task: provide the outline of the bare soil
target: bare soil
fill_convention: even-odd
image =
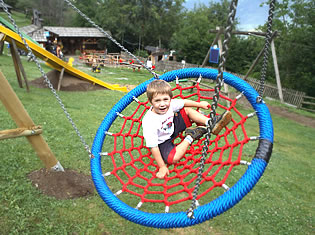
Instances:
[[[32,182],[33,186],[34,186],[40,190],[40,192],[46,195],[54,197],[57,199],[71,199],[80,197],[84,197],[94,194],[94,186],[91,177],[75,171],[67,169],[63,172],[57,172],[51,171],[45,168],[32,172],[27,176]]]
[[[315,119],[310,117],[308,117],[292,112],[288,109],[284,107],[275,106],[271,105],[267,105],[271,114],[274,114],[300,123],[300,124],[308,127],[315,128]],[[242,97],[239,101],[238,99],[238,104],[239,104],[246,108],[250,108],[251,106],[249,102],[248,102],[246,98]],[[232,93],[232,97],[230,98],[234,98]]]
[[[79,197],[85,197],[94,193],[94,186],[91,177],[77,172],[73,170],[65,170],[65,172],[53,172],[46,169],[40,169],[29,174],[28,176],[34,186],[40,190],[43,194],[54,197],[58,199],[71,199]],[[62,80],[60,90],[67,91],[89,91],[101,89],[107,89],[100,86],[91,84],[90,82],[81,80],[73,77],[71,75],[65,74]],[[297,122],[308,127],[315,128],[315,119],[294,113],[283,107],[273,106],[268,105],[270,112]],[[54,88],[57,89],[59,80],[60,73],[54,70],[47,74],[48,78],[51,82]],[[48,88],[43,77],[37,79],[30,82],[31,85],[42,88]],[[246,107],[250,106],[247,100],[242,98],[239,102],[242,105]],[[134,86],[126,86],[131,90]]]
[[[278,115],[283,117],[297,122],[301,124],[302,125],[313,128],[315,128],[315,119],[313,118],[312,118],[297,114],[298,113],[291,112],[287,109],[283,107],[267,105],[270,111],[270,113]]]
[[[60,84],[60,90],[63,91],[90,91],[104,89],[108,89],[96,84],[95,85],[88,81],[82,80],[75,77],[69,74],[65,73],[64,74]],[[52,70],[46,74],[48,79],[49,79],[54,88],[54,89],[58,89],[58,85],[60,78],[60,72],[56,70]],[[44,77],[41,77],[31,81],[30,84],[33,86],[41,88],[48,88],[48,86],[44,79]]]

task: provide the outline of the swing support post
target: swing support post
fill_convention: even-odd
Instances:
[[[7,110],[16,124],[19,128],[14,130],[10,130],[2,131],[2,134],[6,133],[6,135],[13,137],[25,136],[37,154],[40,159],[44,164],[46,168],[51,170],[58,171],[64,171],[63,166],[59,163],[41,134],[41,128],[39,132],[38,129],[29,115],[18,97],[1,71],[0,72],[0,99]],[[21,134],[17,134],[18,131]]]

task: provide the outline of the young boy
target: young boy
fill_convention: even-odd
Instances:
[[[148,85],[146,93],[149,101],[152,106],[145,115],[142,122],[143,131],[143,135],[146,141],[146,146],[150,148],[159,168],[159,170],[156,176],[161,179],[170,174],[166,165],[178,162],[184,155],[189,146],[193,141],[201,138],[207,131],[206,126],[208,122],[209,118],[189,107],[209,109],[210,105],[207,101],[195,102],[197,101],[187,100],[172,99],[173,96],[171,87],[165,80],[154,80]],[[217,135],[231,120],[231,113],[227,111],[220,116],[217,116],[215,121],[216,123],[212,131],[213,134]],[[173,141],[181,131],[182,133],[185,129],[186,137],[182,142],[176,146]],[[203,126],[191,127],[193,121],[194,122]]]

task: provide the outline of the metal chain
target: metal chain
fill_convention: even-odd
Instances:
[[[272,38],[272,24],[275,6],[275,0],[271,0],[270,2],[269,9],[268,21],[266,37],[265,37],[264,56],[262,68],[261,72],[261,76],[259,90],[258,92],[259,94],[256,101],[259,103],[262,102],[263,98],[262,100],[264,90],[264,86],[266,77],[267,67],[268,63],[269,51]]]
[[[4,10],[7,14],[18,34],[21,38],[26,48],[27,48],[28,54],[36,64],[41,73],[44,78],[44,80],[54,95],[65,114],[81,141],[84,146],[85,149],[88,153],[91,158],[92,154],[90,148],[81,134],[71,117],[69,113],[66,109],[61,99],[54,88],[47,76],[45,72],[43,70],[36,57],[27,43],[19,29],[7,8],[3,0],[0,0],[2,6]]]
[[[197,178],[195,187],[193,193],[193,198],[190,207],[187,212],[187,216],[192,219],[193,218],[194,210],[196,207],[197,198],[204,167],[208,149],[210,144],[211,132],[215,124],[216,110],[218,104],[221,87],[224,85],[223,73],[224,67],[226,61],[226,57],[228,50],[228,45],[231,37],[231,33],[237,8],[238,0],[232,0],[230,6],[230,12],[228,16],[227,25],[225,32],[225,39],[223,42],[222,54],[220,59],[220,63],[218,67],[218,74],[216,80],[215,92],[211,106],[210,118],[208,122],[207,129],[206,137],[202,151],[202,156],[200,161],[200,165]]]
[[[101,32],[108,38],[124,51],[130,56],[133,58],[148,71],[156,78],[158,78],[158,74],[157,74],[151,69],[143,63],[141,62],[139,58],[138,58],[130,52],[115,39],[94,22],[86,15],[82,12],[68,0],[64,0],[68,5],[80,15],[86,20],[94,27],[96,28]]]

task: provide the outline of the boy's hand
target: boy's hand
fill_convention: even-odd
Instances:
[[[202,101],[200,102],[201,108],[205,109],[209,109],[210,108],[210,104],[206,101]]]
[[[156,175],[158,178],[162,179],[166,176],[169,175],[169,169],[165,166],[161,166],[163,167],[159,168],[159,170]]]

